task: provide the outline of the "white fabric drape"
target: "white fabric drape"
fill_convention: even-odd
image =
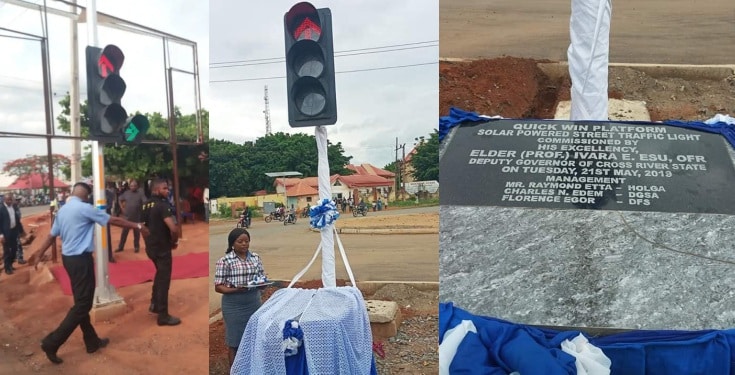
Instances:
[[[580,333],[578,336],[571,340],[564,340],[561,344],[561,350],[571,355],[576,359],[575,363],[578,375],[609,375],[611,371],[611,360],[603,353],[601,349],[593,345]]]
[[[611,15],[611,0],[572,0],[570,27],[570,33],[571,43],[568,49],[568,55],[569,71],[572,83],[571,94],[571,120],[608,120],[608,76],[609,54],[609,39]]]
[[[323,126],[317,126],[315,132],[318,151],[318,186],[320,201],[327,199],[332,200],[329,170],[327,129]],[[321,231],[322,265],[322,282],[324,287],[336,287],[335,264],[334,239],[333,234],[333,224],[327,224]]]

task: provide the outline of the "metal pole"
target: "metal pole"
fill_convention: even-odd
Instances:
[[[194,66],[195,94],[196,114],[197,128],[198,130],[197,143],[205,143],[205,136],[203,131],[201,113],[201,100],[200,85],[199,74],[198,55],[198,51],[196,43],[191,50],[193,50]]]
[[[396,175],[395,184],[395,190],[394,194],[395,200],[398,200],[398,193],[400,185],[400,173],[401,163],[399,162],[398,155],[398,149],[399,151],[398,142],[398,137],[396,137],[395,159],[396,163],[395,164]]]
[[[49,178],[49,197],[52,202],[55,199],[53,171],[52,146],[51,134],[53,125],[51,113],[50,85],[48,71],[49,73],[48,48],[48,39],[44,38],[41,41],[41,47],[43,76],[44,98],[44,104],[46,117],[47,147],[47,154],[49,165],[49,170],[48,174]],[[52,260],[55,264],[58,260],[57,256],[56,241],[52,241]],[[53,208],[49,206],[50,215],[52,225],[54,219],[53,212]]]
[[[96,224],[95,229],[95,254],[96,286],[94,300],[94,307],[99,307],[123,300],[116,292],[114,288],[109,281],[108,259],[107,244],[107,228]],[[106,212],[106,202],[104,178],[104,145],[97,141],[92,141],[93,182],[94,198],[96,208]],[[97,23],[96,0],[88,0],[87,15],[87,22],[88,42],[90,46],[98,46]]]
[[[181,206],[179,201],[180,195],[180,190],[178,172],[177,142],[175,128],[176,124],[172,82],[172,70],[169,66],[167,73],[168,96],[169,100],[168,106],[169,114],[169,133],[172,156],[173,168],[174,197],[175,203],[176,215],[178,226],[179,235],[183,237],[183,227],[181,224],[181,215],[180,208]]]
[[[71,136],[80,137],[80,116],[79,112],[80,106],[79,81],[78,41],[78,23],[76,18],[70,18],[71,44],[71,79],[70,98]],[[82,176],[81,161],[81,140],[72,140],[71,170],[71,180],[75,182],[80,181]],[[76,12],[76,5],[77,1],[73,0],[73,5],[70,7],[72,12]]]

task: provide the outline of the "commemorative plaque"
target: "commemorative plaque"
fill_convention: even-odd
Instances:
[[[440,265],[440,301],[452,303],[474,313],[526,324],[578,327],[606,327],[640,329],[727,329],[735,326],[735,214],[735,153],[722,135],[654,123],[549,121],[545,120],[499,120],[456,127],[443,140],[440,160],[441,192],[439,257]]]
[[[560,209],[590,209],[605,210],[735,214],[735,195],[731,192],[735,183],[735,171],[722,135],[652,123],[584,122],[529,120],[497,120],[484,123],[459,126],[454,132],[440,162],[441,177],[444,182],[441,205],[528,207]]]

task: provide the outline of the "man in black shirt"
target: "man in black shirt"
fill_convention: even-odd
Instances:
[[[152,260],[156,268],[152,291],[152,297],[149,311],[158,314],[158,325],[162,326],[169,325],[178,325],[181,320],[168,314],[168,293],[171,281],[172,263],[172,250],[177,247],[178,231],[172,213],[172,208],[168,200],[169,189],[167,181],[162,179],[156,179],[152,184],[151,198],[143,205],[142,218],[151,234],[144,238],[148,257]]]

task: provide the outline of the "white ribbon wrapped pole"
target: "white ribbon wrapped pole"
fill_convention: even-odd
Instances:
[[[317,126],[315,132],[318,151],[318,186],[320,202],[325,199],[332,200],[329,168],[328,154],[327,152],[328,146],[327,129],[323,126]],[[333,223],[329,223],[322,228],[320,228],[321,234],[322,262],[322,282],[324,287],[336,287],[335,264],[334,238],[333,231]]]
[[[604,121],[608,120],[608,76],[609,54],[609,38],[611,14],[611,0],[572,0],[571,4],[570,33],[571,43],[568,50],[569,71],[572,83],[571,92],[571,120],[595,120]]]

